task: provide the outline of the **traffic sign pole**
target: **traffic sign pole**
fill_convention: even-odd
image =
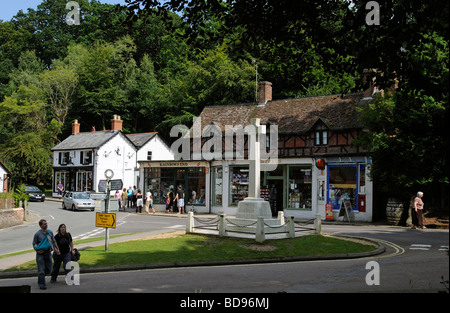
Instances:
[[[110,192],[111,184],[111,179],[114,175],[114,173],[111,169],[107,169],[104,174],[107,180],[106,196],[105,201],[105,213],[108,213],[109,209]],[[105,251],[108,251],[109,249],[109,227],[106,227],[105,230],[106,230],[105,241]]]

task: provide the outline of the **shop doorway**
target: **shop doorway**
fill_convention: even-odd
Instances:
[[[283,211],[283,179],[272,179],[268,181],[269,188],[270,200],[269,200],[272,213],[272,214],[275,218],[277,216],[279,211]]]

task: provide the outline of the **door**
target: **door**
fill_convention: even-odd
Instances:
[[[279,211],[283,211],[283,180],[281,179],[271,179],[269,182],[269,188],[270,200],[269,200],[272,213],[273,216],[277,216]]]

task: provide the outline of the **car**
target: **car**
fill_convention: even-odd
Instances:
[[[25,186],[25,192],[30,196],[29,201],[41,201],[41,202],[45,201],[45,196],[44,192],[37,187],[35,186]]]
[[[90,200],[90,196],[88,192],[68,192],[64,195],[63,199],[62,204],[63,209],[82,210],[89,210],[94,211],[95,209],[96,204],[91,198]]]

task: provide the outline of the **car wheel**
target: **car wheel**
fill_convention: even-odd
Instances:
[[[72,206],[72,211],[76,211],[74,210],[76,209],[74,203]]]
[[[62,207],[65,211],[66,207],[64,201],[62,203]]]

